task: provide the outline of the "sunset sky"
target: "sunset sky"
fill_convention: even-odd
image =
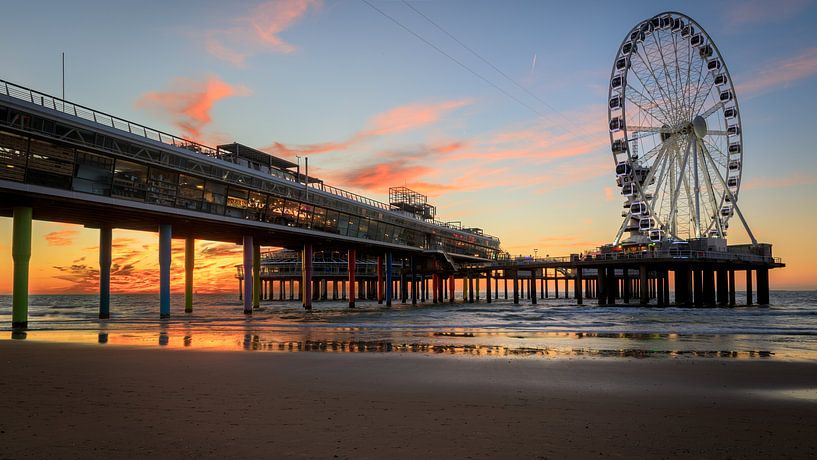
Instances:
[[[305,0],[270,2],[176,1],[133,4],[99,1],[7,4],[0,18],[0,78],[55,95],[60,95],[60,52],[66,52],[66,99],[208,144],[238,141],[288,158],[309,155],[310,173],[333,185],[386,201],[388,186],[405,185],[430,195],[441,220],[458,220],[498,237],[511,254],[566,255],[612,241],[619,226],[621,208],[606,128],[606,101],[611,65],[621,40],[634,24],[661,11],[678,9],[697,20],[713,38],[730,68],[741,107],[745,146],[740,205],[759,241],[770,242],[789,267],[772,273],[772,289],[817,289],[817,160],[814,138],[817,91],[817,3],[805,0],[761,1],[626,2],[370,1]],[[98,263],[98,231],[65,224],[35,221],[31,277],[32,293],[95,292]],[[158,292],[158,234],[114,229],[113,292]],[[237,291],[233,265],[239,261],[240,248],[230,243],[197,242],[197,292]],[[11,291],[11,219],[0,217],[0,294]],[[173,289],[182,288],[183,241],[174,241]],[[737,223],[729,236],[730,243],[749,241]]]

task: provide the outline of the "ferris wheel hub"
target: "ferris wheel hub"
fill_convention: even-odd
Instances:
[[[702,139],[707,135],[708,129],[706,121],[700,114],[693,119],[692,124],[693,131],[698,139]]]

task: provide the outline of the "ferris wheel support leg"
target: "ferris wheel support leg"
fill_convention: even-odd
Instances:
[[[757,246],[757,241],[747,222],[744,217],[736,199],[718,170],[716,164],[709,154],[709,153],[704,150],[704,159],[709,161],[711,165],[715,168],[716,176],[728,194],[729,198],[741,221],[746,231],[752,242],[753,246]]]

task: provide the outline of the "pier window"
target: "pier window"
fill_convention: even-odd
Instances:
[[[80,150],[78,150],[76,157],[76,164],[74,177],[72,185],[73,190],[81,192],[107,196],[110,195],[112,178],[113,178],[113,159],[108,157]]]
[[[206,181],[204,192],[204,205],[203,210],[214,214],[223,215],[225,211],[226,193],[227,186],[219,182]]]
[[[65,189],[70,188],[74,165],[74,149],[32,139],[30,145],[26,182],[32,184]]]
[[[325,231],[330,233],[337,234],[339,233],[338,227],[338,223],[340,214],[334,210],[327,210],[325,220],[325,228],[324,226]]]
[[[347,235],[349,224],[350,217],[348,214],[340,213],[338,219],[338,234],[343,235]]]
[[[144,201],[146,192],[147,167],[143,165],[123,160],[116,160],[115,165],[111,195],[122,198],[140,201]]]
[[[404,242],[403,237],[403,233],[404,229],[403,228],[398,226],[394,226],[393,228],[392,235],[392,240],[394,243],[401,244]]]
[[[269,196],[267,204],[267,208],[265,214],[265,220],[270,223],[279,224],[283,224],[283,218],[282,218],[285,201],[284,199],[272,196]]]
[[[179,177],[179,182],[178,193],[176,201],[176,206],[180,208],[195,210],[202,210],[204,191],[204,180],[193,176],[182,174]]]
[[[0,179],[22,182],[24,180],[28,140],[27,138],[7,133],[0,133]]]
[[[149,173],[147,187],[147,202],[167,206],[174,206],[176,197],[176,193],[178,185],[178,178],[179,174],[171,171],[160,168],[151,167]]]
[[[293,227],[297,225],[297,221],[299,209],[298,203],[290,200],[286,200],[284,204],[283,211],[283,224],[289,226]]]
[[[312,228],[317,230],[324,231],[325,229],[326,216],[327,210],[321,207],[315,207],[313,213],[313,221]]]
[[[358,235],[357,233],[359,225],[359,219],[357,216],[347,215],[348,223],[346,235],[352,237],[357,237]]]
[[[369,220],[365,218],[361,218],[360,221],[358,229],[358,236],[361,238],[369,238]]]
[[[253,220],[262,220],[262,219],[266,205],[266,195],[257,192],[251,191],[249,195],[247,213],[247,218]]]
[[[241,218],[245,218],[248,205],[248,190],[241,188],[231,186],[228,190],[226,215],[232,217]]]
[[[313,210],[313,206],[307,204],[301,203],[299,207],[298,226],[304,228],[311,228],[312,224]]]

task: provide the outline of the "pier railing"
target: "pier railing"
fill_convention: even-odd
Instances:
[[[644,260],[665,259],[723,261],[774,263],[783,263],[780,257],[770,257],[752,254],[745,254],[714,251],[668,250],[666,251],[648,251],[629,253],[622,252],[591,254],[586,254],[556,257],[521,257],[500,259],[496,260],[495,265],[510,266],[531,265],[557,263],[627,260]]]

